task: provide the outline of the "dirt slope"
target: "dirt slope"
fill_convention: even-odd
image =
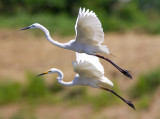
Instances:
[[[40,73],[54,67],[58,68],[64,72],[64,76],[66,81],[72,80],[75,74],[72,68],[72,62],[75,58],[75,53],[72,51],[61,49],[49,43],[45,38],[42,32],[40,32],[40,36],[36,36],[31,34],[32,31],[22,31],[0,30],[0,75],[1,79],[8,77],[10,77],[21,82],[25,82],[25,75],[24,75],[26,71],[32,71]],[[111,59],[117,64],[122,67],[130,70],[132,74],[134,79],[132,81],[122,75],[114,68],[110,64],[105,61],[101,61],[105,69],[106,75],[109,79],[117,80],[118,84],[122,91],[125,90],[135,83],[137,76],[141,73],[160,66],[160,36],[154,36],[143,34],[139,34],[131,32],[127,33],[111,33],[105,35],[105,42],[110,50],[111,54],[112,54],[118,58],[113,57],[112,55],[108,56]],[[66,119],[70,118],[77,119],[82,119],[86,118],[99,119],[107,118],[114,119],[121,119],[119,118],[128,119],[148,119],[152,118],[152,116],[156,119],[160,118],[160,116],[158,113],[160,109],[159,100],[160,96],[158,95],[159,91],[158,90],[155,96],[154,101],[149,109],[144,111],[134,111],[130,109],[126,106],[122,105],[106,108],[98,112],[94,112],[90,106],[85,106],[67,107],[62,105],[53,107],[43,105],[37,108],[35,112],[40,119],[45,119],[43,118],[47,116],[48,119],[54,118],[61,119]],[[8,118],[17,111],[22,106],[18,104],[14,104],[16,105],[11,105],[0,107],[0,112],[1,117]],[[60,42],[66,42],[75,37],[61,37],[52,35],[54,39]],[[61,114],[65,109],[65,113],[63,115]]]

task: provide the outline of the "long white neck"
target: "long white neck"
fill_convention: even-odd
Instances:
[[[63,74],[60,70],[56,69],[55,68],[53,72],[52,70],[52,73],[56,73],[60,76],[57,77],[57,81],[62,85],[67,86],[71,86],[75,85],[74,81],[66,82],[63,81]]]
[[[44,26],[40,25],[38,28],[44,31],[46,38],[48,41],[57,46],[65,49],[69,49],[67,43],[60,43],[52,39],[49,32]]]

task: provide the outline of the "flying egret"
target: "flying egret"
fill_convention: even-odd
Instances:
[[[115,67],[122,73],[131,79],[132,79],[132,77],[128,71],[119,67],[109,59],[96,53],[102,53],[109,54],[109,50],[108,49],[105,45],[100,45],[103,43],[104,39],[104,34],[103,29],[101,23],[96,15],[93,11],[89,11],[89,9],[85,11],[85,8],[83,8],[83,11],[80,7],[79,12],[75,27],[76,36],[75,39],[70,41],[66,43],[60,43],[52,39],[48,30],[43,26],[38,23],[35,23],[31,25],[19,30],[24,30],[34,28],[38,28],[44,31],[46,37],[48,41],[57,46],[62,48],[72,50],[81,53],[85,53],[90,55],[94,55],[98,57],[106,60],[112,64]]]
[[[37,76],[45,75],[43,74],[57,73],[58,75],[57,80],[61,85],[68,86],[78,85],[85,86],[90,86],[95,88],[99,88],[110,92],[114,94],[134,109],[135,109],[134,105],[129,101],[123,98],[116,93],[112,90],[106,87],[113,86],[113,84],[108,78],[104,76],[104,69],[100,62],[99,63],[99,58],[98,58],[94,56],[88,55],[84,53],[76,53],[76,59],[75,63],[73,60],[73,66],[74,72],[76,72],[77,73],[73,81],[68,82],[64,82],[63,79],[63,74],[59,69],[53,68],[49,70],[46,72],[40,74]]]

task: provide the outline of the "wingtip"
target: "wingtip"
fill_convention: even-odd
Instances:
[[[87,15],[89,13],[89,9],[87,9],[86,12]]]
[[[83,16],[90,15],[96,17],[96,15],[92,10],[90,11],[91,10],[84,8],[86,7],[82,8],[80,6],[79,11],[79,15],[77,16],[85,17]]]
[[[79,13],[81,13],[81,9],[82,10],[80,6],[79,11]]]
[[[82,13],[86,12],[85,11],[85,8],[83,8]]]

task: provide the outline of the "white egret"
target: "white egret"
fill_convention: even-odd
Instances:
[[[64,82],[63,79],[63,74],[59,69],[53,68],[49,70],[46,72],[40,74],[37,76],[45,75],[43,74],[57,73],[58,75],[57,80],[61,85],[68,86],[78,85],[85,86],[90,86],[95,88],[99,88],[110,92],[116,95],[117,96],[127,104],[133,108],[134,109],[135,109],[134,105],[129,101],[123,98],[116,93],[112,90],[106,87],[113,86],[113,84],[108,78],[104,76],[104,69],[100,62],[99,63],[99,58],[98,58],[94,56],[88,55],[84,53],[76,53],[76,62],[73,61],[73,66],[74,72],[76,72],[77,73],[73,81],[68,82]]]
[[[96,54],[97,53],[102,53],[109,54],[109,50],[108,49],[105,45],[100,45],[103,43],[104,39],[104,34],[103,29],[101,23],[95,13],[92,11],[86,10],[86,12],[84,7],[82,11],[80,7],[79,12],[75,27],[76,36],[75,39],[70,41],[66,43],[60,43],[52,39],[48,30],[43,26],[38,23],[35,23],[28,27],[26,27],[20,30],[24,30],[34,28],[38,28],[44,31],[46,37],[48,41],[57,46],[62,48],[72,50],[81,53],[85,53],[90,55],[94,55],[98,57],[106,60],[112,64],[115,67],[122,73],[128,77],[132,79],[132,77],[128,71],[119,67],[109,59],[103,56]]]

